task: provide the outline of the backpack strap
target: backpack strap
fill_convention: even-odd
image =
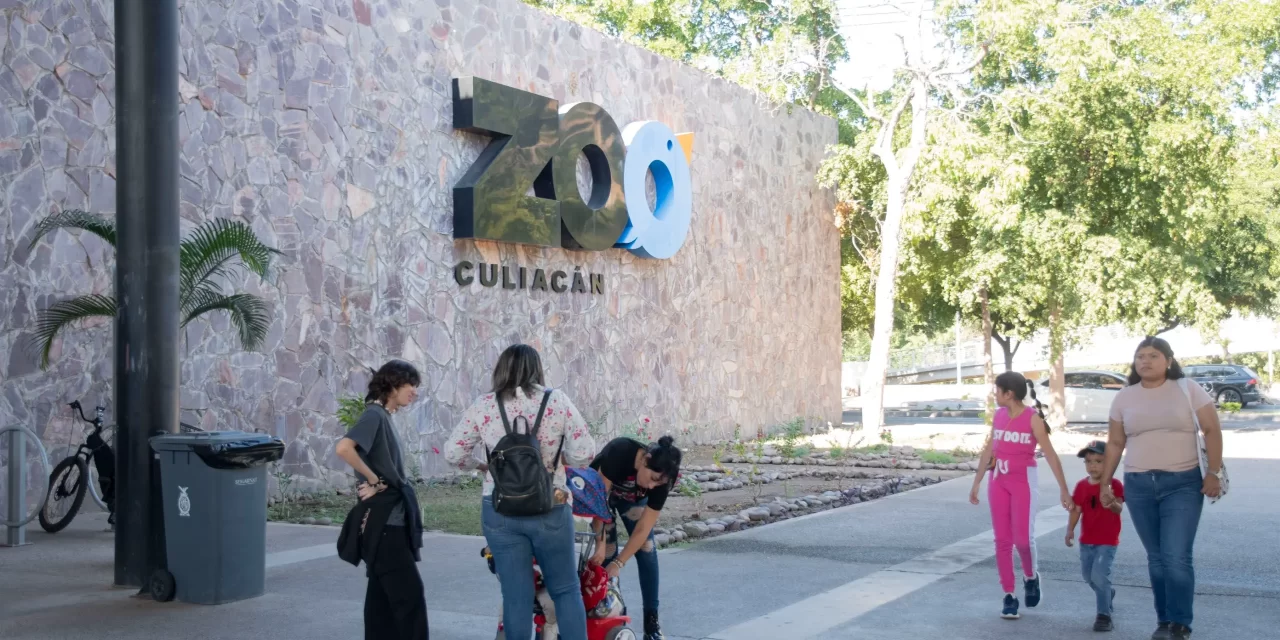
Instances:
[[[533,431],[535,438],[540,428],[541,421],[545,414],[552,392],[551,388],[546,390],[537,416],[535,420]],[[565,441],[565,437],[563,434],[560,442],[551,467],[553,472],[559,465],[562,452]]]
[[[495,392],[495,398],[503,425],[505,433],[509,435],[513,434],[513,430],[504,407],[500,392]]]
[[[550,399],[552,392],[551,388],[544,391],[544,396],[537,415],[536,416],[531,435],[536,438],[540,428],[541,423]]]

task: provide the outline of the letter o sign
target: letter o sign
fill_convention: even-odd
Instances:
[[[661,259],[671,258],[684,243],[690,226],[692,209],[692,188],[690,167],[684,152],[675,135],[666,125],[656,121],[643,121],[630,124],[622,131],[627,150],[623,173],[624,194],[633,194],[627,200],[628,224],[615,246],[626,248],[643,257]],[[656,194],[654,210],[650,210],[646,195],[646,179],[649,173],[653,174]]]

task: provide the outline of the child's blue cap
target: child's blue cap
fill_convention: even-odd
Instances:
[[[1105,455],[1106,442],[1099,440],[1094,440],[1087,444],[1078,454],[1078,458],[1085,458],[1089,452],[1101,455]]]

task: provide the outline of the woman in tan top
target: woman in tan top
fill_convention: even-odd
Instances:
[[[1150,336],[1139,344],[1129,375],[1129,386],[1119,392],[1111,407],[1104,476],[1100,484],[1103,505],[1110,507],[1116,500],[1110,482],[1125,452],[1124,493],[1134,526],[1146,550],[1158,624],[1152,640],[1189,640],[1193,618],[1194,578],[1192,552],[1205,496],[1217,497],[1221,492],[1222,434],[1213,401],[1199,385],[1186,379],[1167,341]],[[1208,456],[1208,475],[1200,473],[1198,440],[1195,432],[1197,418],[1205,439]]]

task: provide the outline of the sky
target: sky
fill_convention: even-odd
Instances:
[[[867,86],[873,89],[885,89],[891,84],[894,67],[901,61],[901,46],[895,33],[910,33],[914,25],[910,18],[918,0],[836,0],[841,24],[841,31],[849,51],[849,60],[836,69],[835,79],[840,85],[849,88],[860,88]],[[932,5],[932,1],[926,0],[928,5]]]

